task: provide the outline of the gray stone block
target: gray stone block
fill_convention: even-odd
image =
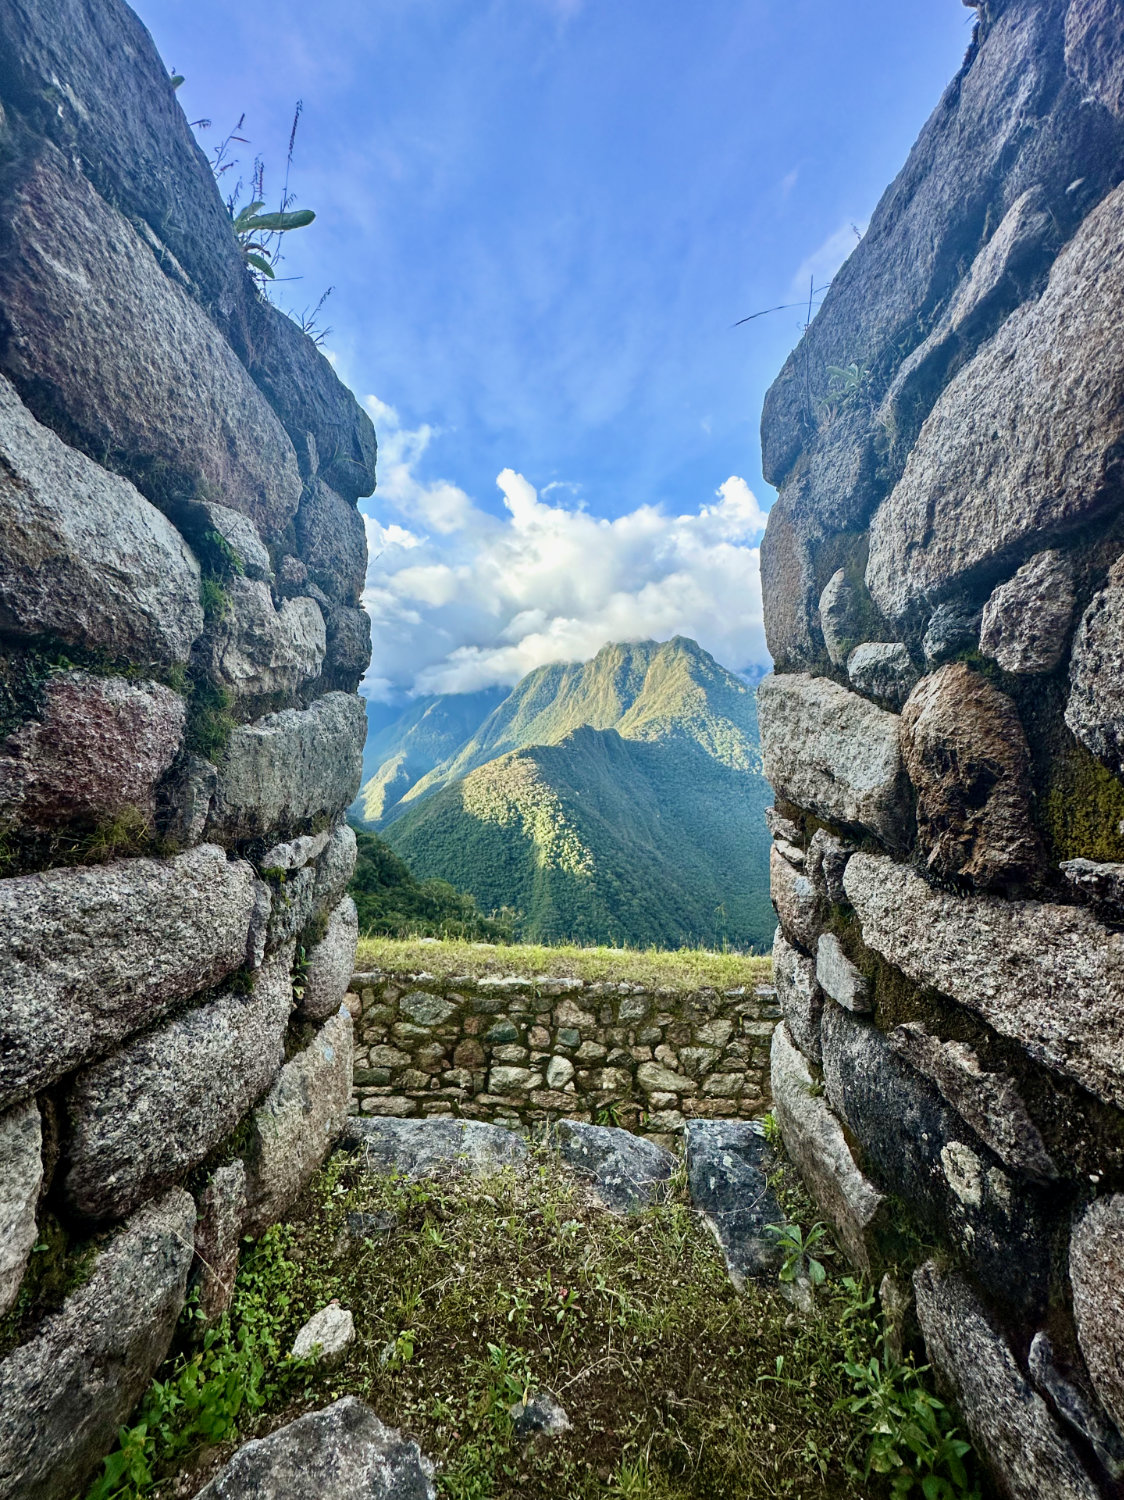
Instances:
[[[193,1250],[195,1206],[189,1194],[177,1188],[137,1212],[98,1255],[91,1276],[37,1332],[0,1364],[0,1495],[29,1500],[72,1500],[116,1441],[118,1433],[167,1352],[183,1302]]]
[[[1114,331],[1124,312],[1124,187],[1118,187],[1091,211],[1057,257],[1042,297],[1017,309],[983,348],[946,386],[924,424],[895,489],[877,510],[871,525],[867,583],[876,604],[891,619],[903,618],[925,599],[945,595],[982,570],[998,568],[1016,549],[1029,548],[1114,502],[1116,456],[1124,439],[1124,350]]]
[[[168,860],[136,859],[87,868],[61,868],[0,881],[0,937],[6,993],[0,1020],[0,1107],[22,1100],[80,1065],[106,1053],[133,1032],[158,1019],[174,1005],[220,982],[245,962],[256,880],[250,864],[231,860],[215,845],[203,845]]]
[[[721,1247],[732,1282],[741,1291],[747,1278],[761,1275],[775,1276],[781,1257],[776,1238],[767,1232],[767,1226],[782,1223],[785,1216],[769,1186],[768,1173],[778,1164],[757,1127],[749,1121],[691,1121],[686,1124],[686,1165],[691,1202],[707,1223]]]
[[[1099,1493],[1046,1405],[1024,1377],[1012,1351],[966,1280],[956,1272],[943,1270],[930,1260],[914,1274],[917,1313],[925,1339],[928,1358],[940,1380],[951,1390],[978,1453],[990,1467],[1002,1494],[1017,1500],[1095,1500]]]
[[[148,243],[53,146],[45,145],[5,205],[6,246],[0,261],[0,291],[7,327],[0,364],[44,421],[60,424],[70,442],[128,477],[163,510],[206,489],[256,520],[267,535],[280,533],[296,512],[302,486],[293,446],[274,412],[206,312],[161,267]]]
[[[244,1444],[215,1479],[199,1492],[198,1500],[434,1500],[433,1467],[420,1453],[416,1443],[406,1440],[397,1430],[386,1428],[367,1405],[348,1395],[323,1410],[308,1413],[261,1439]]]
[[[1106,587],[1094,596],[1079,623],[1072,650],[1070,666],[1070,691],[1065,712],[1066,723],[1077,739],[1119,775],[1124,775],[1124,557],[1112,567]]]
[[[528,1144],[520,1134],[504,1127],[472,1121],[445,1119],[408,1120],[348,1118],[342,1141],[343,1148],[360,1151],[363,1168],[379,1175],[399,1173],[417,1181],[449,1170],[463,1171],[475,1177],[488,1175],[506,1167],[521,1167],[528,1157]]]
[[[168,665],[186,662],[203,625],[199,566],[178,532],[129,482],[101,468],[34,420],[8,381],[0,378],[0,626],[21,637],[43,634],[141,662]]]
[[[330,914],[325,935],[310,951],[303,979],[303,991],[297,1004],[301,1014],[315,1020],[325,1019],[338,1010],[348,989],[353,971],[358,933],[358,918],[355,904],[350,896],[345,896]]]
[[[1124,1432],[1124,1284],[1120,1273],[1124,1262],[1124,1195],[1117,1193],[1097,1199],[1082,1212],[1074,1225],[1069,1248],[1069,1274],[1079,1344],[1099,1399],[1118,1428]]]
[[[857,646],[847,657],[847,672],[852,685],[860,692],[891,704],[894,709],[899,709],[917,683],[919,674],[904,643],[867,642]]]
[[[1050,1264],[1050,1229],[1045,1197],[1032,1187],[1012,1176],[947,1104],[929,1082],[897,1056],[878,1027],[832,1004],[825,1009],[822,1030],[824,1081],[829,1103],[843,1120],[862,1153],[863,1163],[886,1191],[905,1204],[920,1223],[957,1250],[983,1288],[997,1300],[1040,1315],[1048,1299]]]
[[[919,874],[884,857],[856,853],[849,862],[843,883],[861,924],[863,941],[920,985],[932,987],[969,1008],[1000,1033],[1015,1040],[1036,1060],[1079,1083],[1102,1100],[1124,1106],[1124,935],[1105,926],[1083,908],[1030,901],[1012,901],[986,896],[959,896],[931,887]]]
[[[294,692],[320,675],[327,647],[324,618],[315,600],[302,596],[284,600],[275,608],[268,583],[235,576],[224,584],[228,603],[223,613],[209,622],[200,653],[213,680],[237,699]]]
[[[817,942],[815,976],[820,989],[838,1005],[852,1012],[868,1012],[871,1008],[870,987],[869,982],[848,957],[834,933],[822,933]]]
[[[920,1022],[905,1022],[886,1035],[890,1047],[933,1083],[943,1097],[997,1157],[1014,1172],[1046,1182],[1058,1176],[1056,1168],[1012,1078],[1005,1073],[984,1070],[975,1051],[964,1042],[944,1041],[927,1031]]]
[[[235,729],[220,764],[215,795],[207,827],[207,837],[238,840],[283,834],[318,816],[336,816],[353,801],[359,789],[366,724],[365,706],[359,698],[339,693],[328,693],[306,710],[284,710]]]
[[[878,1261],[876,1237],[888,1218],[888,1206],[881,1192],[863,1176],[846,1141],[842,1127],[816,1089],[808,1066],[782,1023],[773,1033],[771,1052],[771,1082],[775,1114],[786,1150],[823,1214],[832,1222],[851,1262],[870,1275]]]
[[[821,1060],[820,1027],[824,1000],[816,980],[816,963],[788,942],[779,926],[774,937],[772,954],[773,974],[778,1000],[792,1039],[807,1058],[818,1064]]]
[[[1050,549],[1035,554],[1008,580],[995,588],[984,607],[980,635],[980,651],[1009,673],[1045,674],[1055,670],[1065,654],[1075,602],[1072,564],[1066,554]]]
[[[26,1101],[0,1115],[0,1316],[6,1313],[16,1298],[37,1232],[36,1212],[43,1175],[41,1118],[35,1101]]]
[[[256,1237],[277,1220],[304,1189],[344,1129],[351,1095],[353,1046],[351,1015],[341,1011],[325,1022],[312,1042],[284,1066],[273,1087],[252,1116],[252,1133],[246,1159],[248,1208],[245,1232]]]
[[[343,498],[321,480],[314,480],[304,489],[296,519],[296,531],[299,553],[313,582],[331,598],[345,605],[357,606],[365,581],[367,558],[367,548],[364,521],[354,503]]]
[[[678,1158],[655,1143],[618,1128],[606,1127],[561,1119],[554,1128],[553,1136],[563,1163],[589,1184],[594,1195],[610,1212],[620,1215],[637,1213],[665,1199],[669,1180],[678,1167]]]
[[[194,1240],[196,1275],[200,1310],[207,1325],[217,1321],[230,1305],[233,1294],[246,1207],[246,1174],[243,1160],[237,1159],[213,1172],[198,1199],[198,1217]]]
[[[802,947],[809,950],[814,949],[826,914],[825,907],[809,877],[789,862],[780,847],[775,842],[770,849],[770,895],[779,920],[787,936]]]
[[[867,828],[892,847],[908,838],[909,807],[900,751],[899,718],[829,680],[800,673],[766,677],[756,690],[765,773],[777,793],[830,821]]]
[[[121,1217],[199,1164],[232,1132],[245,1112],[268,1089],[282,1062],[284,1037],[292,1006],[291,947],[268,958],[257,973],[252,993],[225,993],[129,1041],[115,1054],[80,1073],[66,1091],[63,1106],[68,1129],[64,1153],[62,1189],[70,1211],[94,1220]]]

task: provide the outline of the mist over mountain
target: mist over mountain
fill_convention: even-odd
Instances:
[[[497,691],[421,699],[379,737],[371,760],[383,756],[364,786],[355,813],[366,825],[378,828],[420,879],[439,877],[472,893],[483,912],[512,906],[522,913],[518,930],[524,938],[670,944],[723,942],[765,948],[775,923],[768,898],[767,835],[761,815],[771,796],[761,773],[754,691],[691,640],[679,636],[670,641],[606,645],[590,662],[536,668],[497,703]]]

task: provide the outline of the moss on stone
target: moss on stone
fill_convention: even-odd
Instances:
[[[1082,746],[1072,739],[1069,745],[1052,760],[1047,785],[1041,801],[1043,827],[1052,862],[1078,858],[1106,861],[1124,861],[1124,783]]]

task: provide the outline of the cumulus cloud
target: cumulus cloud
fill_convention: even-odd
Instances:
[[[493,516],[450,481],[423,481],[416,470],[433,433],[429,427],[405,428],[392,408],[370,396],[366,402],[380,434],[379,487],[367,519],[370,560],[364,603],[373,620],[374,654],[364,691],[374,699],[394,699],[404,694],[470,691],[498,684],[512,685],[531,669],[549,662],[588,659],[607,642],[689,635],[735,671],[767,662],[762,626],[757,546],[767,518],[743,478],[730,476],[693,512],[677,515],[648,504],[612,519],[595,516],[580,505],[563,505],[569,487],[557,483],[541,491],[509,467],[496,478],[505,513]]]

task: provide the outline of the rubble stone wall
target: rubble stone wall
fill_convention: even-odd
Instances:
[[[767,397],[762,428],[766,477],[780,489],[762,546],[765,624],[776,669],[757,694],[766,773],[774,786],[772,892],[778,914],[774,976],[785,1021],[772,1040],[772,1091],[785,1145],[852,1259],[899,1300],[912,1281],[917,1331],[1005,1496],[1114,1495],[1124,1470],[1124,713],[1124,92],[1124,12],[1115,0],[982,0],[966,60]]]
[[[527,1127],[561,1118],[619,1125],[674,1146],[689,1120],[753,1118],[767,1111],[769,1100],[769,1042],[780,1014],[771,986],[691,991],[649,990],[638,984],[565,978],[438,978],[425,974],[390,974],[376,971],[354,974],[347,1002],[356,1018],[353,1108],[356,1114],[404,1118],[440,1115]]]
[[[223,1312],[242,1234],[258,1235],[284,1212],[344,1126],[351,1088],[352,1021],[341,1005],[354,962],[355,910],[346,892],[356,853],[343,813],[358,789],[366,712],[355,691],[370,654],[369,621],[358,605],[367,554],[356,498],[374,489],[375,434],[316,346],[259,294],[245,268],[224,204],[148,32],[121,0],[14,0],[0,7],[0,969],[0,1497],[59,1497],[80,1493],[168,1349],[191,1287],[208,1319]]]

